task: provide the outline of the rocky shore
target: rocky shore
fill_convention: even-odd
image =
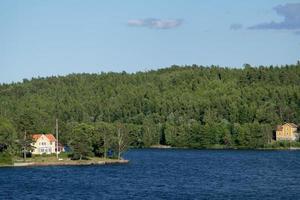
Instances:
[[[78,166],[82,165],[83,166],[94,165],[98,165],[117,164],[124,164],[129,163],[129,160],[125,160],[123,159],[119,160],[115,159],[99,160],[95,160],[91,159],[93,160],[64,160],[52,161],[34,162],[17,162],[11,165],[3,165],[0,167],[23,167],[42,166]]]

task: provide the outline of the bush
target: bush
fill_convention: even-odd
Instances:
[[[11,156],[12,155],[10,155],[7,153],[0,153],[0,165],[12,165],[13,164],[13,160]]]
[[[67,152],[62,152],[59,154],[59,158],[69,158],[73,156],[69,153]]]
[[[265,145],[265,148],[275,148],[284,149],[292,147],[300,147],[300,142],[292,141],[278,141],[274,142],[275,143]]]
[[[83,156],[79,154],[75,153],[71,154],[68,156],[72,159],[70,160],[81,160],[79,159],[84,160],[89,160],[89,159],[87,156]]]

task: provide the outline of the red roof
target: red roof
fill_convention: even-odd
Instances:
[[[42,135],[43,134],[33,134],[32,137],[34,140],[38,140]]]
[[[56,141],[55,137],[53,136],[55,135],[48,133],[50,134],[33,134],[32,137],[34,140],[38,140],[42,135],[44,135],[48,138],[50,142]]]
[[[52,135],[54,134],[46,134],[46,137],[51,141],[56,141],[56,138]]]

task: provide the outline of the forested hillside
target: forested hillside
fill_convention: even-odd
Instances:
[[[6,129],[16,133],[16,137],[23,137],[24,129],[29,133],[45,132],[54,132],[55,118],[59,119],[60,137],[65,145],[76,133],[73,126],[88,127],[97,127],[94,131],[107,132],[118,124],[124,126],[128,131],[131,145],[139,147],[157,144],[166,144],[178,147],[195,147],[200,148],[218,145],[233,147],[262,147],[271,141],[276,125],[286,122],[300,123],[300,64],[278,67],[260,67],[256,68],[246,65],[241,69],[222,68],[213,66],[205,67],[195,65],[182,67],[176,66],[161,70],[130,74],[126,73],[74,74],[66,76],[42,78],[35,78],[31,80],[25,80],[21,83],[4,84],[0,85],[0,112],[2,124]]]

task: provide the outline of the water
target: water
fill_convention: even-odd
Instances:
[[[21,168],[0,168],[0,199],[107,199],[188,199],[294,199],[300,199],[300,151],[262,151],[228,150],[163,150],[145,149],[143,150],[131,150],[126,154],[126,158],[131,160],[130,164],[124,165],[90,166],[39,167]]]

